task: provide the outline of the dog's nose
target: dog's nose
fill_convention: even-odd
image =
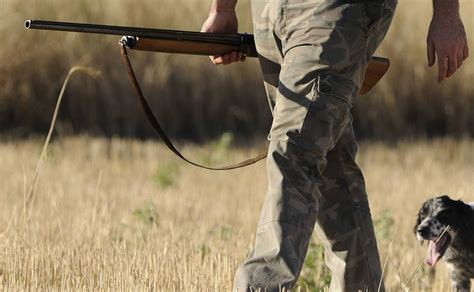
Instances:
[[[422,237],[428,237],[429,235],[429,230],[428,226],[418,226],[417,229],[417,233]]]

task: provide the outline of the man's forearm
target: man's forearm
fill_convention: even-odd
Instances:
[[[433,17],[459,17],[459,0],[433,0],[433,3],[434,13]]]
[[[237,1],[238,0],[213,0],[212,2],[211,9],[211,13],[230,12],[234,12]]]

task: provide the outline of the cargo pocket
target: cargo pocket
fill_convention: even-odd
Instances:
[[[344,129],[351,120],[351,107],[353,106],[355,97],[358,91],[356,84],[349,80],[335,75],[321,74],[318,78],[317,87],[314,93],[315,95],[309,107],[298,137],[297,142],[299,146],[311,151],[320,156],[325,157],[327,152],[334,148]]]

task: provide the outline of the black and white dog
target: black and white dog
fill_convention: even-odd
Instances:
[[[461,201],[456,201],[452,200],[447,196],[441,196],[426,201],[419,211],[414,231],[419,241],[423,242],[425,240],[429,241],[429,252],[425,263],[432,267],[436,264],[439,259],[443,258],[447,265],[451,280],[453,290],[458,291],[470,291],[470,279],[474,278],[474,204],[466,204]]]

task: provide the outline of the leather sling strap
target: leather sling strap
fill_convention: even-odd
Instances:
[[[183,156],[177,149],[165,133],[151,109],[148,103],[143,94],[131,64],[128,56],[126,47],[121,44],[121,59],[126,69],[131,83],[134,91],[136,95],[139,100],[143,110],[148,120],[152,126],[169,149],[180,158],[188,163],[201,168],[211,170],[230,170],[240,168],[251,165],[267,157],[267,153],[262,153],[255,157],[238,163],[227,166],[219,167],[215,167],[205,166],[192,161]]]

